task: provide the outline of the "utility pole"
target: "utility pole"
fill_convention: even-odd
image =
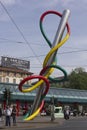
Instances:
[[[52,99],[51,103],[52,101],[51,110],[51,121],[53,122],[55,120],[54,113],[54,106],[55,108],[54,103],[54,96],[52,96]]]
[[[9,89],[7,89],[7,96],[6,103],[8,106],[9,100]]]

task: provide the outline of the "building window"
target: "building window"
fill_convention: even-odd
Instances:
[[[16,84],[16,79],[13,79],[13,83]]]
[[[7,76],[9,76],[9,72],[7,72]]]
[[[16,77],[16,73],[14,73],[14,77]]]
[[[2,82],[2,77],[0,77],[0,82]]]
[[[9,83],[9,78],[6,78],[6,83]]]
[[[0,75],[2,75],[2,72],[0,70]]]

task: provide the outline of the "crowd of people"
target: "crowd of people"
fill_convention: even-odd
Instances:
[[[16,123],[16,118],[17,110],[15,105],[12,106],[14,107],[12,107],[8,105],[7,105],[4,111],[3,111],[1,107],[0,109],[0,120],[3,120],[3,114],[5,117],[5,126],[9,126],[9,127],[13,124],[15,127]],[[13,122],[13,123],[12,124],[12,122]]]

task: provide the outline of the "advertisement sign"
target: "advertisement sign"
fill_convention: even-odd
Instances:
[[[7,57],[3,57],[2,55],[1,60],[1,65],[5,67],[14,67],[22,69],[30,69],[30,61],[23,60],[14,58]]]

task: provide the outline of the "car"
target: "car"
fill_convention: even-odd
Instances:
[[[74,115],[72,110],[71,112],[70,110],[70,116],[73,116]]]
[[[46,114],[45,110],[41,110],[43,111],[39,114],[42,116],[46,116]]]
[[[54,117],[57,118],[64,118],[64,115],[62,107],[54,107]]]

